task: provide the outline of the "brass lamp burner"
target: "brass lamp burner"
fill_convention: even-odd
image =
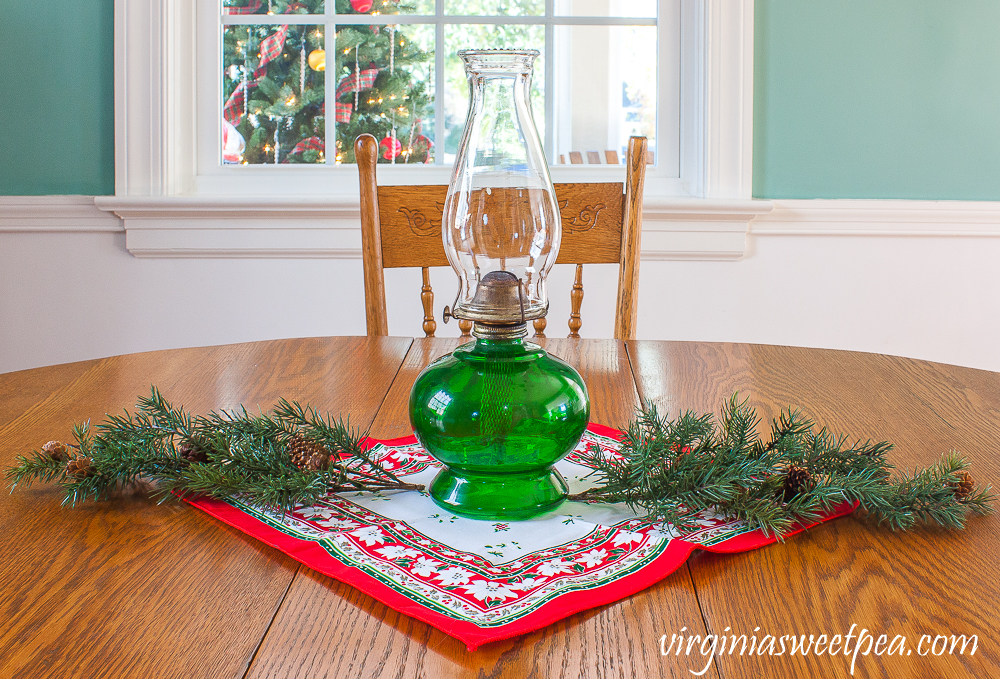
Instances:
[[[526,316],[523,284],[516,275],[508,271],[495,271],[486,274],[480,281],[471,303],[459,306],[453,312],[445,308],[445,315],[474,321],[473,336],[485,339],[511,339],[527,336],[526,321],[544,315],[545,309]]]

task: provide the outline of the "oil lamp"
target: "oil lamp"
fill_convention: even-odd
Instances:
[[[433,362],[417,378],[410,394],[409,415],[417,439],[444,467],[429,487],[431,497],[439,505],[457,514],[482,519],[526,518],[555,508],[565,497],[568,487],[553,465],[576,446],[589,420],[589,399],[582,377],[572,367],[525,339],[527,322],[547,314],[546,276],[556,260],[562,236],[558,206],[530,106],[530,82],[536,50],[460,50],[470,87],[470,109],[445,203],[442,230],[445,251],[460,280],[454,307],[445,309],[445,322],[451,317],[473,321],[474,341]]]

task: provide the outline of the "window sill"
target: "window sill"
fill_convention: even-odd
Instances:
[[[359,200],[312,196],[236,198],[174,196],[170,197],[120,197],[104,196],[95,198],[96,207],[119,216],[124,222],[127,249],[138,258],[360,258],[361,250]],[[642,258],[653,260],[740,260],[745,254],[750,221],[771,211],[771,201],[649,197],[644,200]]]

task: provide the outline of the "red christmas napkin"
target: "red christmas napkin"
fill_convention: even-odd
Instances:
[[[425,493],[396,491],[378,495],[367,493],[332,494],[316,506],[298,507],[289,515],[264,511],[241,503],[201,499],[189,501],[196,507],[278,549],[311,568],[353,586],[398,611],[425,622],[464,642],[471,651],[483,644],[528,633],[580,611],[619,600],[652,585],[676,570],[695,548],[716,552],[738,552],[757,548],[776,541],[737,522],[706,514],[699,517],[697,530],[682,533],[616,504],[566,502],[555,511],[530,520],[498,522],[464,519],[441,509]],[[440,468],[412,436],[388,441],[366,440],[366,444],[386,467],[414,483],[428,483]],[[583,478],[593,470],[582,465],[577,453],[593,442],[607,455],[617,455],[619,431],[591,423],[574,453],[556,465],[576,493],[593,484]],[[846,504],[824,520],[851,513],[853,506]]]

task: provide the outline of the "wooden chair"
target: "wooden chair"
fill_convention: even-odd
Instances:
[[[605,164],[610,165],[615,165],[619,164],[619,160],[617,151],[610,149],[604,151]],[[587,164],[598,165],[602,164],[599,151],[586,151]],[[570,164],[584,164],[584,155],[578,151],[571,151],[569,154]],[[646,164],[654,164],[654,154],[651,150],[646,152]],[[559,154],[559,164],[566,164],[566,156],[563,154]]]
[[[376,176],[378,143],[373,136],[365,134],[358,137],[355,143],[356,158],[359,171],[367,335],[388,335],[383,268],[421,267],[423,284],[420,295],[424,313],[423,326],[425,336],[433,337],[437,326],[433,312],[434,294],[430,284],[429,267],[450,266],[443,247],[441,232],[442,211],[448,187],[444,185],[377,186]],[[634,339],[636,325],[638,268],[641,228],[642,197],[647,153],[647,139],[633,136],[628,143],[626,182],[559,184],[554,186],[561,213],[563,232],[557,263],[577,264],[571,294],[570,337],[578,337],[582,322],[580,313],[583,297],[583,264],[619,263],[619,277],[614,337],[618,339]],[[546,318],[533,321],[535,337],[545,337]],[[472,326],[470,321],[459,321],[463,337],[469,336]]]

